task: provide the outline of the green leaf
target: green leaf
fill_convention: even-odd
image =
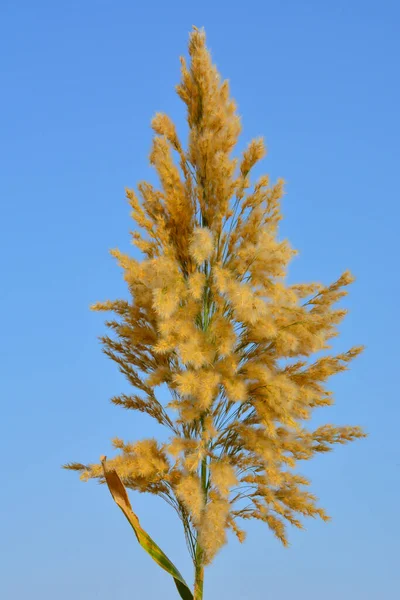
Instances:
[[[159,566],[169,573],[173,578],[180,596],[184,600],[193,600],[193,596],[191,591],[179,571],[160,548],[140,525],[138,517],[133,511],[125,488],[116,471],[109,468],[106,463],[106,457],[102,457],[101,460],[105,479],[113,499],[120,508],[131,525],[140,544]]]

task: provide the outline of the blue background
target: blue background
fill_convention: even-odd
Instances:
[[[172,582],[144,553],[104,487],[81,483],[76,475],[59,469],[61,464],[71,460],[89,462],[111,452],[110,438],[117,435],[131,440],[158,433],[145,418],[113,407],[107,399],[129,388],[114,364],[102,355],[96,337],[104,331],[102,315],[88,312],[91,302],[127,295],[120,271],[107,251],[111,246],[135,253],[129,242],[129,210],[123,188],[154,176],[147,163],[151,140],[150,119],[157,110],[166,111],[185,132],[184,106],[173,90],[179,79],[179,54],[185,54],[191,25],[205,26],[211,51],[223,77],[229,78],[244,124],[239,150],[254,136],[264,135],[270,153],[259,171],[287,179],[282,232],[300,252],[290,271],[291,281],[333,281],[347,267],[358,277],[345,304],[351,310],[334,345],[340,351],[363,342],[367,352],[331,383],[337,397],[337,406],[319,412],[315,423],[362,424],[371,436],[299,466],[299,471],[313,477],[313,490],[334,520],[329,524],[307,520],[307,532],[290,531],[291,549],[283,549],[263,524],[250,524],[244,547],[232,539],[206,574],[205,600],[218,599],[393,599],[398,592],[400,460],[398,390],[399,349],[398,188],[399,158],[399,3],[394,1],[330,1],[202,2],[67,1],[1,1],[0,8],[1,77],[0,115],[1,239],[1,399],[0,590],[4,600],[95,600],[178,597]],[[134,494],[131,500],[143,524],[191,582],[192,572],[178,521],[168,506],[155,498]]]

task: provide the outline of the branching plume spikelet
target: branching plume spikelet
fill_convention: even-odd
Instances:
[[[306,489],[310,482],[293,471],[299,462],[366,435],[360,428],[325,425],[314,429],[306,427],[315,408],[333,404],[334,399],[326,384],[330,377],[345,370],[362,349],[358,346],[336,355],[312,356],[327,349],[347,311],[334,305],[345,296],[353,277],[347,271],[332,284],[311,283],[287,285],[287,268],[295,253],[286,240],[279,239],[280,201],[284,192],[282,179],[273,184],[265,175],[254,181],[253,168],[266,154],[262,138],[250,142],[239,161],[231,156],[242,127],[226,81],[222,81],[207,49],[204,32],[194,29],[189,41],[189,62],[181,61],[182,77],[176,91],[186,106],[189,137],[185,151],[172,120],[158,112],[151,123],[155,134],[150,159],[160,181],[160,190],[145,182],[138,183],[138,193],[127,189],[133,219],[146,237],[135,231],[132,240],[145,257],[140,262],[116,250],[112,252],[123,271],[130,299],[101,302],[91,307],[98,311],[112,311],[115,317],[106,323],[112,334],[101,337],[105,354],[112,359],[138,393],[113,397],[113,404],[144,413],[168,429],[170,439],[162,446],[153,439],[130,444],[114,439],[118,455],[109,461],[129,489],[157,494],[173,507],[181,519],[192,560],[209,564],[226,541],[226,529],[230,527],[243,542],[238,520],[257,519],[264,522],[287,545],[285,522],[301,528],[303,516],[329,518]],[[82,478],[103,480],[101,465],[70,464],[66,467],[82,472]],[[153,388],[165,383],[172,397],[167,404],[158,399]]]

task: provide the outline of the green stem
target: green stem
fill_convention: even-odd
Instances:
[[[199,551],[196,555],[195,576],[194,596],[194,600],[202,600],[203,598],[204,571],[204,567],[202,563],[202,550],[198,546]]]
[[[204,553],[202,548],[197,538],[196,546],[195,559],[195,575],[194,596],[194,600],[203,600],[204,571],[204,562],[203,557]],[[207,485],[207,459],[208,458],[204,457],[201,464],[201,480],[202,488],[204,496],[204,503],[206,503]]]
[[[194,600],[203,600],[204,573],[204,552],[199,541],[199,532],[197,532],[197,536],[195,552],[195,572],[194,595]],[[203,331],[206,331],[209,325],[210,317],[210,293],[209,287],[207,284],[205,287],[203,299],[203,304],[202,327]],[[206,506],[207,500],[208,473],[207,470],[207,456],[204,456],[201,462],[201,469],[200,474],[202,491],[203,491],[204,506]],[[209,276],[209,265],[207,260],[204,266],[204,273],[207,280]],[[200,419],[202,432],[204,432],[204,413]],[[202,214],[202,226],[206,225],[205,219]]]

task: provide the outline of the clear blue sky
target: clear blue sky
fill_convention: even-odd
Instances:
[[[92,301],[125,296],[123,280],[107,249],[114,247],[129,250],[130,219],[123,188],[151,176],[147,161],[151,140],[150,119],[157,110],[167,111],[184,131],[184,108],[173,89],[179,78],[179,55],[185,52],[191,24],[206,27],[209,47],[223,76],[229,79],[243,119],[242,146],[253,137],[264,134],[269,151],[262,170],[287,181],[282,232],[300,252],[290,272],[291,279],[332,281],[347,267],[358,277],[345,304],[351,309],[334,347],[343,350],[363,342],[368,351],[332,383],[338,403],[318,416],[319,421],[364,425],[371,437],[300,466],[300,471],[313,477],[313,490],[334,520],[329,524],[307,520],[307,532],[290,532],[291,548],[285,551],[263,525],[251,525],[244,547],[232,540],[206,575],[206,600],[226,599],[392,600],[399,590],[399,502],[400,480],[399,409],[399,270],[398,265],[400,90],[398,70],[400,7],[395,0],[212,2],[180,2],[2,0],[0,8],[1,79],[0,114],[1,254],[1,400],[0,438],[2,462],[0,553],[1,595],[4,600],[124,600],[177,597],[172,581],[143,552],[104,486],[81,483],[75,474],[62,471],[59,465],[70,460],[90,462],[111,451],[110,440],[115,434],[130,440],[154,434],[146,420],[109,405],[109,397],[128,388],[115,366],[102,355],[96,336],[103,332],[102,316],[88,312]],[[133,494],[132,501],[143,524],[191,581],[192,573],[179,526],[168,506],[155,499]]]

